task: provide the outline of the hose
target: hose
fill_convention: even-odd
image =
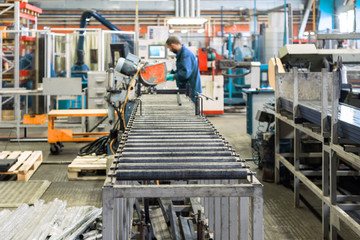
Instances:
[[[124,130],[126,129],[125,114],[125,110],[127,109],[125,109],[129,94],[131,88],[135,82],[135,80],[140,71],[145,65],[144,63],[137,71],[133,78],[132,79],[128,88],[128,89],[125,101],[123,105],[122,113],[122,117]]]

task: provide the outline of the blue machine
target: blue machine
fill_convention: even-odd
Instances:
[[[226,83],[224,86],[224,103],[229,106],[234,105],[242,105],[246,103],[244,96],[244,90],[249,89],[251,86],[245,82],[245,75],[251,74],[251,66],[250,62],[254,61],[253,58],[254,58],[253,51],[250,47],[246,46],[235,46],[237,39],[241,38],[241,34],[235,36],[233,42],[231,42],[231,35],[229,35],[228,41],[229,57],[229,61],[233,61],[232,68],[229,69],[228,76],[224,75]],[[261,88],[268,88],[268,82],[267,75],[268,65],[261,65],[260,68],[260,80],[259,78]]]
[[[243,68],[237,68],[233,73],[230,68],[229,75],[233,74],[237,77],[229,77],[228,83],[224,85],[224,103],[229,106],[236,105],[245,104],[245,101],[243,97],[243,88],[249,88],[250,86],[245,84],[245,76],[249,71],[249,69]],[[234,37],[234,42],[232,43],[231,39],[231,35],[229,35],[228,42],[229,55],[229,59],[234,59],[235,62],[252,61],[253,55],[251,48],[245,46],[239,47],[235,47],[236,40],[242,36],[240,35]],[[233,53],[233,58],[232,56]]]

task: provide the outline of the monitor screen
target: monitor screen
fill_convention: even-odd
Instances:
[[[165,45],[149,45],[149,59],[165,59],[167,54],[167,50]]]

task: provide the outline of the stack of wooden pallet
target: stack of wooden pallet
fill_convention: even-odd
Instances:
[[[73,161],[68,167],[68,179],[71,180],[104,180],[106,177],[107,162],[107,158],[106,155],[96,156],[88,155],[90,156],[80,156],[76,157]]]
[[[20,181],[28,181],[30,178],[39,167],[41,164],[43,160],[42,151],[23,151],[25,152],[17,151],[12,152],[8,151],[4,151],[0,153],[0,161],[3,159],[17,159],[17,160],[14,165],[13,165],[9,168],[7,172],[0,172],[0,176],[3,175],[17,175],[17,180]]]

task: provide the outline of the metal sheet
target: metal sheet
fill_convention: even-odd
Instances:
[[[360,143],[360,109],[344,104],[340,103],[339,106],[339,116],[338,114],[339,121],[339,125],[338,132],[339,136],[346,138],[356,143]],[[319,126],[321,125],[321,101],[300,101],[299,104],[300,116],[312,123]],[[293,106],[292,101],[288,99],[280,98],[281,106],[283,108],[287,111],[292,112]],[[331,106],[328,110],[328,126],[330,126],[331,118]]]
[[[46,95],[63,95],[67,96],[74,95],[81,95],[82,93],[82,85],[81,78],[43,78],[43,93]]]
[[[31,181],[26,182],[9,181],[5,182],[0,182],[0,207],[4,207],[9,208],[18,207],[24,203],[29,204],[33,204],[36,200],[40,199],[43,194],[51,184],[49,181]]]

